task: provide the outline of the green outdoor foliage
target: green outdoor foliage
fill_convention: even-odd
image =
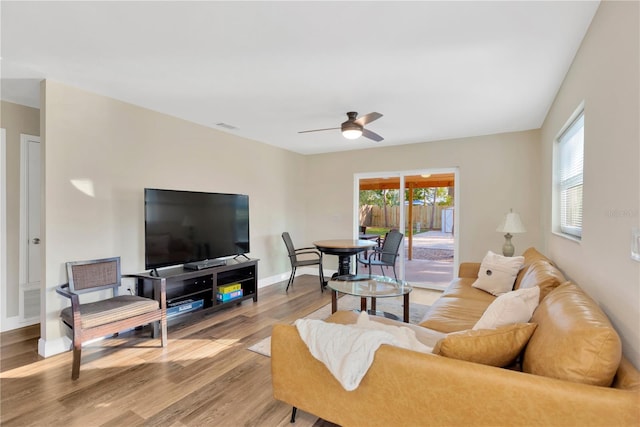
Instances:
[[[367,232],[383,235],[390,229],[391,223],[387,216],[389,207],[400,207],[400,190],[391,190],[381,189],[379,190],[363,190],[359,192],[359,201],[360,207],[367,206],[375,206],[382,209],[384,220],[382,222],[387,228],[376,228],[372,227],[368,228]],[[436,206],[451,206],[453,203],[453,197],[449,192],[449,187],[417,188],[413,189],[413,202],[414,206],[419,206],[428,207],[431,212],[429,222],[421,224],[420,231],[424,231],[435,227]],[[405,207],[409,199],[409,189],[405,189]],[[417,232],[417,225],[413,223],[413,233]],[[370,223],[367,218],[361,219],[363,223]],[[405,235],[409,230],[404,230]]]
[[[417,188],[413,190],[413,201],[422,201],[424,205],[433,205],[435,198],[435,203],[440,206],[451,206],[453,201],[452,195],[449,195],[448,187],[433,187],[431,188]],[[405,200],[409,201],[409,189],[405,189]]]
[[[384,236],[389,230],[390,232],[390,228],[376,227],[367,227],[367,228],[366,232],[369,234],[378,234],[382,236]]]

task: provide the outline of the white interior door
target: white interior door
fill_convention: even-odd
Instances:
[[[20,321],[26,323],[38,323],[40,314],[41,272],[41,246],[40,242],[41,206],[41,158],[40,137],[28,135],[21,135],[21,234],[21,256],[19,304]]]

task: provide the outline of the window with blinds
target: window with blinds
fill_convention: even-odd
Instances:
[[[583,170],[584,148],[584,112],[582,111],[570,124],[560,136],[557,141],[556,153],[557,157],[556,162],[556,178],[559,201],[559,223],[561,232],[578,238],[582,237],[583,195]]]

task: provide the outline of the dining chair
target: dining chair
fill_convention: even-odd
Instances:
[[[395,279],[397,280],[397,276],[395,266],[399,253],[399,249],[403,239],[404,235],[397,230],[390,230],[385,236],[382,246],[379,248],[374,248],[372,252],[368,254],[368,256],[361,255],[356,258],[358,264],[362,264],[368,267],[370,277],[372,273],[371,266],[380,266],[383,276],[385,276],[383,267],[392,267]]]
[[[304,266],[319,265],[319,275],[321,292],[323,292],[325,284],[323,272],[322,261],[323,260],[322,253],[314,247],[295,248],[288,232],[283,232],[282,237],[288,252],[289,259],[291,264],[292,271],[285,291],[287,292],[291,285],[292,287],[297,267]]]
[[[72,380],[79,379],[82,344],[96,338],[117,334],[125,330],[153,323],[152,337],[157,337],[159,328],[161,332],[161,347],[167,346],[166,299],[166,279],[155,281],[158,289],[153,293],[159,296],[159,300],[133,295],[117,295],[123,277],[133,277],[128,275],[121,275],[120,257],[84,261],[66,262],[68,282],[55,288],[57,293],[71,300],[71,306],[63,309],[60,316],[65,325],[71,328],[73,343]],[[111,290],[113,296],[81,303],[80,296],[86,293]]]

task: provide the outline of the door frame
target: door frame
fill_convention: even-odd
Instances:
[[[7,304],[7,279],[6,228],[6,144],[6,130],[2,127],[0,130],[0,294],[1,298],[0,305],[0,318],[3,325],[7,322],[5,305]]]
[[[19,317],[21,326],[26,326],[40,323],[41,309],[39,308],[37,316],[29,318],[24,318],[24,293],[29,290],[35,290],[26,286],[27,279],[28,275],[27,271],[28,267],[29,248],[28,244],[28,232],[27,225],[29,220],[28,191],[27,187],[29,174],[29,158],[27,154],[28,143],[33,142],[42,143],[39,136],[24,134],[20,134],[20,163],[21,167],[20,174],[20,225],[19,236],[20,240],[19,247],[19,293]],[[42,277],[39,285],[40,295],[42,301]]]
[[[400,191],[399,198],[400,206],[404,206],[405,180],[405,176],[412,175],[454,173],[454,206],[456,210],[454,214],[454,253],[453,267],[454,277],[458,269],[459,263],[459,249],[460,233],[459,220],[460,216],[459,212],[460,206],[460,188],[459,167],[450,167],[448,168],[429,168],[397,171],[354,173],[353,210],[353,231],[354,239],[358,239],[359,227],[359,189],[360,179],[373,178],[400,178]],[[404,280],[405,272],[405,257],[400,257],[398,277]],[[405,209],[400,209],[400,216],[399,220],[400,224],[405,224]],[[399,249],[404,253],[404,241]]]

